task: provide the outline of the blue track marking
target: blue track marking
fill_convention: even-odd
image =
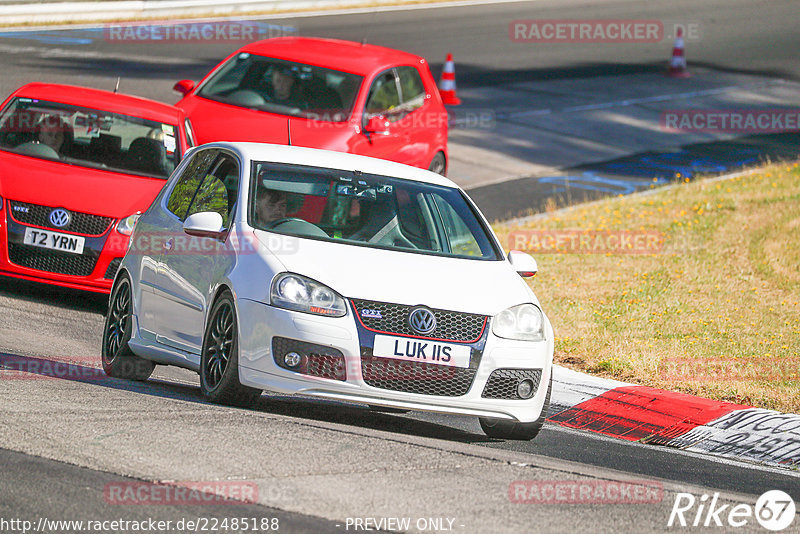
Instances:
[[[12,39],[32,41],[48,45],[54,45],[83,46],[107,40],[107,30],[112,27],[118,28],[133,27],[164,28],[182,25],[188,28],[199,27],[209,22],[187,21],[177,21],[166,23],[161,22],[141,23],[108,23],[98,27],[90,28],[50,30],[10,31],[0,32],[0,39]],[[234,24],[243,23],[256,28],[253,41],[281,35],[298,35],[298,28],[293,26],[273,24],[258,21],[236,20],[214,22],[217,26],[221,22],[226,22]],[[166,32],[150,31],[151,37],[147,41],[156,41]]]

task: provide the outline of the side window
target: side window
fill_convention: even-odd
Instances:
[[[214,163],[200,185],[188,211],[186,216],[201,212],[215,212],[221,214],[223,221],[223,227],[228,228],[238,195],[239,171],[239,165],[233,157],[222,154]]]
[[[385,115],[390,121],[393,120],[392,111],[398,108],[401,103],[393,68],[379,75],[372,84],[366,106],[366,114],[367,118],[381,114]]]
[[[170,195],[167,202],[167,209],[175,215],[182,221],[186,218],[188,209],[195,195],[199,186],[211,167],[218,154],[218,150],[205,150],[195,154],[190,161],[179,178]]]
[[[397,67],[397,71],[402,94],[402,102],[404,110],[409,111],[416,110],[424,104],[426,92],[422,80],[417,69],[410,66]]]
[[[482,256],[481,248],[475,237],[459,215],[450,204],[437,194],[433,194],[432,197],[442,218],[442,222],[450,247],[451,253],[463,256]]]

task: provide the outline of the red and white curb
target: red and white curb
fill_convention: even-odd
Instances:
[[[782,467],[800,467],[800,415],[783,413],[642,386],[591,376],[555,365],[548,421],[567,427],[589,431],[627,440],[679,448],[685,450]]]

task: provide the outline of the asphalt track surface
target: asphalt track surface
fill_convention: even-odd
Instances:
[[[800,36],[796,31],[796,3],[791,0],[750,1],[746,0],[724,0],[653,2],[638,0],[537,0],[528,2],[474,6],[315,17],[264,18],[264,23],[295,27],[300,35],[350,39],[403,49],[429,58],[433,72],[439,73],[447,52],[456,52],[459,87],[482,86],[519,81],[661,71],[665,64],[664,43],[642,43],[590,46],[580,43],[535,44],[513,43],[509,38],[509,23],[518,19],[656,19],[664,22],[666,38],[671,38],[671,24],[698,24],[699,40],[687,42],[690,64],[714,69],[800,80],[800,65],[796,57]],[[176,79],[197,79],[240,45],[231,42],[175,43],[109,42],[100,31],[42,31],[25,35],[0,31],[0,44],[6,52],[0,60],[4,75],[0,85],[3,95],[31,80],[102,80],[112,88],[117,76],[123,77],[122,91],[163,100],[173,95],[170,90]]]
[[[180,520],[197,522],[202,515],[210,524],[215,520],[220,522],[232,516],[233,505],[236,517],[277,518],[281,531],[308,534],[335,531],[335,522],[314,517],[280,511],[253,504],[224,502],[214,505],[204,505],[199,515],[197,505],[141,506],[120,506],[109,503],[104,489],[110,485],[136,484],[140,481],[113,474],[89,469],[8,450],[0,449],[0,463],[3,467],[3,474],[0,478],[0,517],[29,521],[36,525],[41,517],[58,522],[67,514],[85,519],[138,521],[145,524],[154,517],[159,521],[172,521],[176,526]],[[57,529],[59,533],[78,532],[82,530],[62,526]],[[196,498],[213,501],[216,496],[204,495]],[[56,495],[58,498],[42,498],[43,495]],[[10,523],[2,531],[11,532]]]
[[[265,416],[286,418],[314,432],[315,425],[343,425],[356,446],[374,432],[384,433],[393,441],[434,440],[434,447],[449,451],[472,446],[520,455],[515,461],[554,469],[552,473],[580,473],[582,469],[610,470],[632,480],[652,478],[690,492],[702,488],[755,498],[770,489],[782,489],[800,501],[800,476],[796,473],[716,459],[666,448],[638,444],[546,424],[541,434],[532,442],[508,442],[486,438],[473,418],[416,412],[405,414],[374,413],[362,405],[313,401],[297,397],[264,395],[252,412]],[[278,517],[288,532],[342,532],[336,523],[313,517],[314,508],[299,514],[251,504],[231,509],[223,505],[199,508],[190,506],[109,506],[102,496],[105,485],[123,479],[105,464],[93,470],[0,449],[0,460],[4,467],[0,475],[0,517],[105,519],[110,517],[137,520],[153,516],[163,521],[201,516],[222,518],[232,516]],[[101,331],[106,304],[106,297],[44,287],[28,282],[4,281],[0,293],[0,359],[9,358],[41,364],[51,358],[77,353],[86,360],[86,372],[99,357],[99,340],[92,339]],[[132,396],[122,409],[132,420],[119,422],[119,432],[128,432],[131,425],[138,435],[150,425],[139,423],[141,417],[152,411],[154,433],[157,414],[165,410],[180,412],[186,402],[203,412],[203,426],[211,430],[231,418],[228,410],[209,406],[200,395],[196,375],[179,369],[159,367],[158,378],[142,383],[114,380],[77,380],[78,395],[64,406],[63,424],[58,413],[46,414],[46,399],[30,399],[30,416],[51,418],[55,437],[72,417],[73,405],[93,404],[109,391],[116,396]],[[0,444],[15,440],[14,417],[0,417]],[[140,454],[160,456],[158,450],[149,450],[144,444],[126,446],[119,454]],[[564,521],[573,522],[586,518],[584,510],[559,509]],[[599,515],[608,527],[615,524],[621,509],[611,507]],[[99,405],[95,416],[99,425],[109,415]],[[55,449],[80,446],[78,441],[59,443]],[[229,430],[234,438],[244,431],[238,424]],[[30,325],[46,326],[46,331],[31,329]],[[149,443],[158,437],[137,438]],[[262,432],[270,433],[272,427],[265,425]]]
[[[697,27],[696,37],[685,40],[691,67],[800,81],[800,63],[793,52],[800,48],[800,38],[795,27],[796,3],[790,0],[772,0],[760,3],[743,0],[652,2],[621,0],[539,0],[500,4],[326,16],[285,16],[258,19],[264,33],[293,31],[300,35],[351,39],[404,49],[427,57],[436,76],[448,51],[456,53],[458,88],[485,87],[530,81],[663,72],[675,24]],[[0,31],[0,93],[7,94],[31,80],[67,83],[112,89],[120,76],[120,91],[168,102],[178,101],[171,87],[179,79],[199,80],[213,66],[242,43],[207,41],[196,43],[112,40],[103,25],[67,30]],[[470,194],[490,219],[503,219],[541,208],[550,196],[560,204],[574,203],[607,194],[626,193],[649,185],[650,179],[659,177],[664,184],[685,167],[680,161],[665,159],[656,171],[641,161],[652,155],[645,153],[592,165],[566,165],[565,172],[574,183],[585,173],[620,182],[620,186],[575,189],[541,183],[535,177],[470,189]],[[533,44],[511,42],[508,24],[517,19],[656,19],[664,24],[664,41],[656,43],[620,43],[601,45],[578,43]],[[743,160],[752,165],[768,159],[796,159],[800,153],[796,134],[779,134],[681,147],[681,156],[715,162],[711,167],[721,173],[740,169]],[[538,103],[532,100],[527,107],[538,109]],[[755,151],[756,157],[737,157]],[[647,175],[644,180],[637,180],[641,171]],[[535,149],[530,158],[537,160]]]
[[[653,63],[648,45],[592,47],[564,44],[531,49],[508,41],[508,21],[524,18],[650,18],[703,25],[701,46],[695,48],[693,62],[710,68],[800,79],[800,67],[795,55],[800,43],[796,28],[796,2],[774,0],[765,4],[741,0],[703,2],[551,1],[415,11],[280,20],[282,24],[295,24],[302,34],[357,39],[366,36],[369,42],[406,49],[430,58],[443,58],[448,51],[459,50],[459,86],[481,86],[516,81],[654,71],[663,68],[663,62]],[[518,453],[537,463],[576,464],[614,470],[627,475],[653,477],[691,488],[712,488],[755,497],[769,489],[784,489],[800,502],[800,479],[797,474],[708,458],[657,447],[620,441],[547,424],[536,441],[523,443],[487,440],[473,419],[418,413],[403,415],[376,414],[360,406],[310,402],[304,399],[263,397],[254,411],[288,417],[307,427],[318,423],[350,425],[356,440],[364,432],[378,430],[403,439],[432,438],[444,449],[468,446]],[[47,32],[21,36],[0,32],[0,92],[6,94],[31,79],[112,87],[117,76],[122,76],[124,91],[173,102],[170,87],[177,79],[198,78],[237,44],[179,45],[147,44],[134,46],[104,41],[101,32]],[[2,279],[0,283],[0,350],[4,356],[45,359],[62,354],[72,346],[95,347],[89,355],[99,357],[99,338],[106,298]],[[62,514],[66,510],[87,518],[106,518],[108,511],[101,499],[103,485],[120,476],[8,451],[0,451],[0,514],[7,516]],[[166,378],[143,384],[116,384],[117,389],[138,393],[136,409],[146,412],[154,402],[203,404],[197,385],[185,385],[188,373],[166,369]],[[252,505],[254,514],[281,516],[289,532],[342,531],[327,520]],[[508,195],[478,189],[472,195],[488,204],[507,202]],[[618,510],[604,510],[594,519],[598,525],[613,526]],[[0,427],[0,441],[4,443],[18,430],[7,419]],[[159,508],[160,519],[178,518],[192,510]],[[582,514],[581,510],[561,511],[564,526],[572,525]],[[124,514],[146,516],[146,510],[127,506]],[[230,515],[226,510],[203,509],[204,515]],[[91,388],[75,404],[92,403]],[[69,40],[78,37],[91,40],[79,46]],[[46,332],[30,328],[41,323]]]

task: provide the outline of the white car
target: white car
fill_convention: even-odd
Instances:
[[[553,330],[524,277],[534,276],[537,266],[529,255],[512,251],[506,256],[484,217],[461,189],[441,175],[396,163],[338,152],[254,143],[213,143],[190,150],[149,209],[139,219],[113,285],[103,338],[102,363],[109,376],[146,380],[156,364],[176,365],[199,372],[202,393],[213,402],[245,406],[255,402],[263,390],[364,403],[377,409],[418,410],[477,416],[488,436],[506,439],[533,439],[546,417],[552,378]]]

